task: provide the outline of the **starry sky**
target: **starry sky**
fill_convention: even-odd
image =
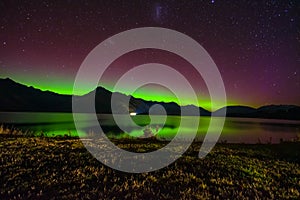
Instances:
[[[214,60],[219,69],[224,81],[229,105],[237,104],[257,107],[268,104],[300,104],[300,1],[294,0],[283,0],[249,1],[241,0],[226,1],[216,0],[200,1],[196,0],[184,1],[139,1],[135,0],[127,1],[73,0],[63,1],[30,1],[0,0],[0,77],[7,77],[24,84],[33,86],[43,90],[48,90],[63,94],[71,94],[76,73],[84,59],[92,49],[104,40],[113,35],[126,30],[141,27],[162,27],[172,29],[183,33],[191,37],[204,47]],[[209,109],[210,101],[206,86],[201,77],[187,61],[172,53],[160,50],[146,49],[128,53],[115,60],[109,67],[98,84],[110,90],[120,76],[133,67],[144,63],[155,62],[171,66],[187,77],[197,93],[200,105]],[[142,88],[133,95],[146,99],[172,101],[176,101],[169,91],[156,86]],[[80,94],[90,92],[83,89]],[[127,93],[125,87],[121,92]]]

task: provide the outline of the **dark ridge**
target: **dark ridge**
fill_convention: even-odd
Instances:
[[[72,112],[72,95],[63,95],[48,91],[44,91],[18,83],[8,78],[4,79],[0,79],[0,111],[5,112]],[[193,105],[181,106],[173,102],[165,103],[167,102],[147,101],[139,98],[135,98],[131,96],[116,92],[113,93],[102,87],[97,87],[94,91],[82,96],[76,96],[75,101],[81,105],[85,102],[95,102],[95,109],[97,113],[104,114],[108,114],[112,113],[111,106],[111,98],[113,94],[117,96],[116,108],[115,112],[121,114],[131,112],[135,112],[138,114],[148,114],[150,107],[156,104],[161,105],[165,110],[168,115],[179,115],[183,114],[188,115],[197,115],[198,112],[202,116],[210,116],[211,112],[199,107]],[[214,116],[220,116],[222,112],[226,108],[226,116],[231,117],[267,118],[280,119],[300,120],[300,107],[295,105],[267,105],[256,109],[251,107],[237,105],[239,106],[228,106],[220,109],[214,112]],[[87,110],[86,108],[82,108],[77,110],[80,112],[93,112],[93,110]],[[160,114],[160,111],[154,109],[152,113],[155,114]]]

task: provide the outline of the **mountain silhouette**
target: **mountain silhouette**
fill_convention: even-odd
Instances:
[[[72,95],[63,95],[48,91],[44,91],[18,83],[8,78],[4,79],[0,79],[0,112],[72,112]],[[131,96],[116,92],[113,93],[102,87],[98,87],[96,90],[82,96],[74,96],[75,101],[80,103],[80,101],[84,102],[88,100],[95,100],[95,109],[97,113],[109,114],[112,113],[111,106],[111,99],[113,94],[116,98],[116,108],[115,112],[121,114],[131,112],[135,112],[139,114],[148,114],[150,109],[153,105],[157,104],[163,107],[168,115],[181,115],[182,110],[188,112],[188,115],[195,115],[199,112],[201,116],[210,116],[211,112],[199,107],[193,105],[181,106],[173,102],[165,102],[147,101],[139,98],[135,98]],[[214,112],[214,116],[219,116],[222,110],[226,109],[226,116],[231,117],[269,118],[300,120],[300,107],[293,105],[267,105],[256,109],[248,106],[228,106],[220,109]],[[152,108],[151,113],[154,114],[161,114],[161,111]],[[84,108],[79,112],[93,112],[93,110],[85,110]]]
[[[0,79],[0,111],[5,112],[72,112],[72,95],[63,95],[48,91],[42,91],[38,89],[20,84],[8,78],[4,79]],[[148,101],[123,94],[117,92],[113,93],[102,87],[98,87],[96,90],[82,96],[74,96],[76,101],[84,102],[95,99],[95,109],[97,113],[109,114],[112,113],[111,106],[111,98],[113,94],[116,96],[117,102],[116,100],[117,108],[116,113],[121,114],[131,112],[136,112],[139,114],[148,114],[151,106],[158,104],[164,108],[169,115],[181,115],[181,109],[185,108],[191,111],[191,115],[196,113],[195,111],[199,111],[203,115],[207,116],[211,113],[203,108],[199,108],[195,106],[187,106],[181,107],[177,104],[173,102],[168,103],[164,102]],[[92,112],[92,110],[85,110],[84,108],[79,112]],[[154,111],[153,114],[159,114]]]
[[[15,112],[70,112],[72,104],[71,103],[72,97],[69,95],[60,95],[53,92],[39,90],[32,87],[28,87],[19,83],[17,83],[10,79],[6,78],[7,79],[0,79],[0,111]]]
[[[226,109],[226,116],[229,117],[237,117],[258,118],[279,119],[300,120],[300,107],[295,105],[266,105],[268,106],[263,106],[256,109],[248,106],[228,106],[220,109],[214,112],[214,116],[219,116],[219,114],[222,110]]]
[[[251,117],[253,115],[254,117],[257,110],[254,108],[247,106],[228,106],[223,108],[222,108],[214,112],[214,115],[218,116],[222,113],[223,113],[226,108],[226,115],[229,117]]]

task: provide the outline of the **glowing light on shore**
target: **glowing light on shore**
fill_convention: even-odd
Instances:
[[[134,112],[132,112],[131,111],[130,116],[136,116],[138,114]]]

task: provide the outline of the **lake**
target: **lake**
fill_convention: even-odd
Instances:
[[[289,141],[294,139],[300,136],[300,121],[265,119],[241,118],[231,118],[227,117],[225,123],[219,142],[238,143],[279,143],[280,140]],[[91,114],[80,114],[79,130],[75,130],[72,113],[8,113],[2,112],[0,115],[0,123],[8,127],[15,127],[25,131],[28,130],[32,131],[38,135],[42,133],[47,136],[68,135],[84,137],[90,133],[94,133],[95,128],[98,124],[93,124],[90,122]],[[178,116],[168,116],[165,125],[159,123],[162,116],[154,116],[155,123],[148,127],[150,120],[149,116],[143,115],[132,116],[132,118],[139,126],[131,126],[129,122],[124,118],[121,123],[125,128],[126,133],[118,128],[115,123],[112,115],[98,115],[98,119],[103,131],[110,137],[120,138],[129,136],[140,137],[145,134],[145,130],[150,130],[152,133],[157,134],[157,138],[168,140],[172,139],[177,132],[181,120],[191,121],[193,116],[186,116],[182,117]],[[201,117],[200,120],[196,139],[202,141],[206,133],[211,117]],[[189,126],[185,126],[180,130],[188,137],[192,130]]]

